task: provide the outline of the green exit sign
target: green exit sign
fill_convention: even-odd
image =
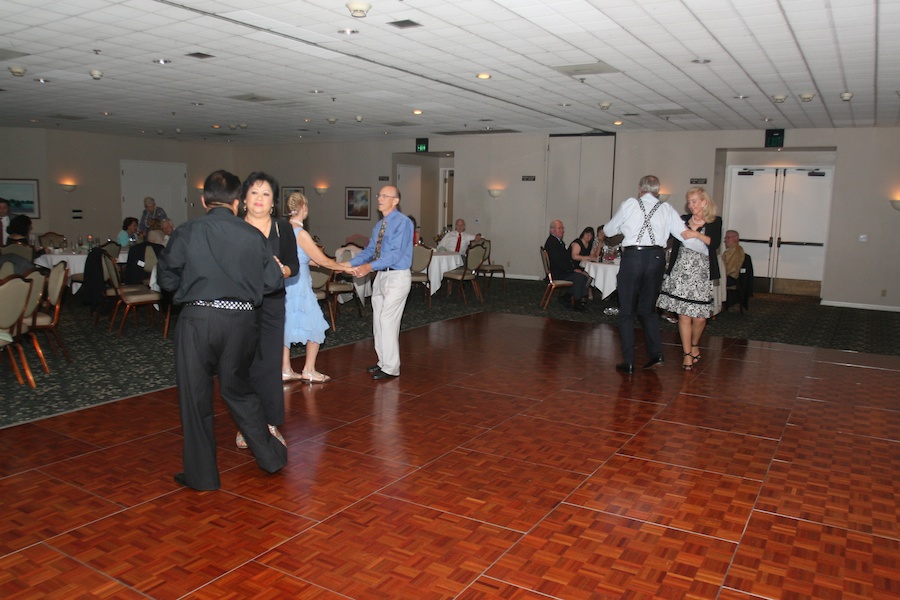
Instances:
[[[428,152],[428,142],[429,142],[428,138],[416,138],[416,152],[421,153]]]

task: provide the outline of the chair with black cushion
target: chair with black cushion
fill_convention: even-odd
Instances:
[[[475,295],[479,302],[483,303],[483,297],[477,280],[478,274],[478,270],[483,263],[486,255],[486,249],[483,244],[478,243],[474,243],[469,246],[466,258],[466,263],[464,266],[444,273],[443,277],[447,282],[447,298],[451,295],[453,281],[458,282],[461,295],[465,305],[467,301],[464,288],[465,283],[469,282],[473,289]]]
[[[488,287],[492,280],[494,272],[502,274],[503,280],[503,287],[505,290],[505,267],[501,264],[495,264],[492,259],[492,245],[490,240],[486,239],[481,239],[486,249],[486,255],[485,260],[481,267],[478,270],[478,274],[484,277],[489,276],[488,281]]]
[[[157,262],[157,256],[163,251],[163,246],[147,242],[142,242],[129,248],[127,260],[124,271],[123,278],[123,283],[129,285],[148,284],[150,275]],[[118,259],[118,255],[112,258]]]
[[[25,278],[33,283],[24,310],[18,334],[21,343],[26,337],[30,337],[36,353],[46,374],[51,372],[47,363],[37,337],[35,333],[31,329],[35,313],[37,312],[43,296],[45,287],[46,277],[43,272],[37,270],[33,270],[25,274]]]
[[[6,351],[9,357],[11,367],[19,384],[24,386],[23,371],[30,387],[35,388],[35,382],[20,342],[16,337],[20,329],[22,319],[33,283],[21,275],[12,275],[0,280],[0,351]],[[21,371],[16,363],[14,350],[18,352],[22,367]]]
[[[64,235],[50,231],[40,235],[39,240],[40,246],[44,248],[61,248],[64,241],[66,239]]]
[[[433,253],[433,249],[422,245],[416,245],[413,249],[413,256],[411,268],[411,280],[412,286],[422,285],[429,308],[431,307],[431,296],[430,281],[428,275],[428,268],[432,259]]]
[[[548,306],[554,290],[565,288],[569,288],[574,285],[572,281],[566,280],[561,280],[557,281],[553,279],[549,264],[549,258],[546,249],[541,246],[540,250],[543,268],[545,273],[545,279],[548,283],[541,300],[540,305],[545,311]]]
[[[724,306],[726,312],[730,306],[737,304],[741,313],[749,309],[749,299],[753,294],[753,280],[754,276],[753,269],[752,260],[749,254],[745,254],[744,260],[740,269],[739,274],[737,279],[727,278],[726,295]]]
[[[44,331],[54,353],[58,355],[57,345],[62,351],[68,363],[72,361],[57,329],[60,317],[62,301],[68,275],[68,267],[66,261],[61,261],[52,268],[47,279],[46,292],[46,312],[40,310],[34,313],[30,327],[34,331]]]

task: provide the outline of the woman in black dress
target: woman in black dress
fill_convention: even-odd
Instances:
[[[578,271],[583,272],[580,262],[584,260],[591,260],[595,257],[592,253],[594,244],[594,230],[590,227],[586,227],[581,233],[579,237],[572,241],[569,247],[569,251],[572,259],[574,269]],[[588,276],[588,301],[593,300],[593,294],[592,279]]]
[[[250,368],[250,379],[253,387],[259,395],[271,434],[285,444],[284,438],[276,427],[284,423],[284,395],[281,371],[285,318],[285,291],[281,290],[264,297],[262,306],[258,309],[259,331],[258,350]],[[297,242],[291,226],[286,220],[274,218],[275,204],[279,194],[279,184],[275,178],[263,172],[253,172],[242,184],[242,204],[246,212],[245,221],[259,230],[268,240],[273,255],[280,266],[284,277],[288,278],[299,271],[299,263],[296,250]],[[241,448],[247,447],[240,430],[236,437],[236,445]]]

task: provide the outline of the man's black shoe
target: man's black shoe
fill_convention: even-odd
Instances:
[[[381,370],[379,366],[377,364],[371,366],[366,369],[368,373],[373,373]]]
[[[627,363],[623,362],[616,365],[616,370],[622,373],[629,374],[633,374],[634,368],[632,363]]]
[[[655,368],[664,364],[664,359],[662,355],[657,356],[652,358],[644,365],[643,370],[651,370]]]
[[[378,372],[373,373],[372,378],[374,380],[380,380],[398,377],[400,375],[392,375],[384,372],[380,370],[376,371]]]

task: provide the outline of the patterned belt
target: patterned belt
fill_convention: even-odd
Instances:
[[[253,311],[255,308],[251,302],[226,300],[214,300],[210,301],[204,300],[197,300],[186,304],[190,306],[196,306],[207,307],[226,310],[247,311]]]

